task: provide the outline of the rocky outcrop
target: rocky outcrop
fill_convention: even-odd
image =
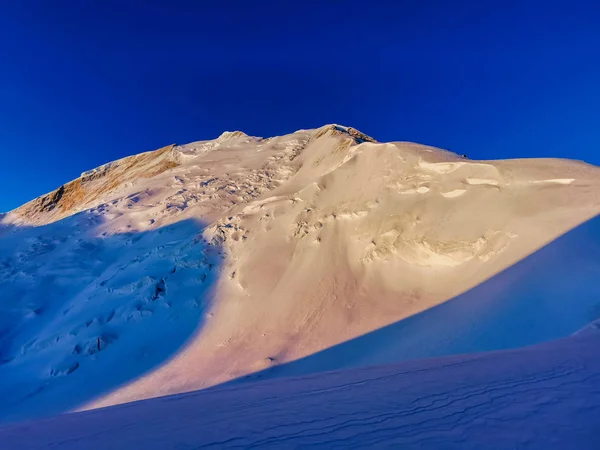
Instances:
[[[141,178],[150,178],[177,166],[177,158],[173,152],[174,144],[154,151],[139,154],[109,163],[92,170],[85,172],[78,178],[61,186],[57,189],[22,206],[12,212],[18,217],[26,217],[29,224],[43,224],[56,221],[80,211],[94,206],[110,192],[124,183],[134,181]]]
[[[356,129],[351,127],[347,127],[335,124],[332,124],[321,127],[314,135],[314,139],[317,139],[327,134],[331,135],[346,136],[352,138],[354,142],[350,141],[353,144],[359,144],[365,142],[377,142],[375,139],[363,133]]]

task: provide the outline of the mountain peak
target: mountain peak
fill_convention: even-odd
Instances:
[[[378,141],[355,128],[338,124],[327,124],[317,129],[317,132],[315,136],[317,138],[322,136],[329,132],[333,134],[344,134],[348,135],[354,139],[356,143],[371,142],[376,142]]]
[[[224,131],[216,140],[220,142],[231,139],[248,137],[248,135],[241,131],[238,130],[234,131]]]
[[[0,422],[84,409],[214,386],[238,378],[248,381],[408,359],[528,345],[544,339],[564,336],[585,326],[598,297],[591,270],[599,241],[568,241],[507,273],[514,263],[600,211],[600,168],[559,160],[470,161],[446,151],[405,142],[378,144],[355,128],[334,124],[268,139],[254,138],[238,131],[223,133],[220,138],[145,152],[101,166],[0,218],[0,281],[6,301],[0,306],[0,334],[11,337],[0,341],[0,367],[5,395],[0,396]],[[447,300],[502,273],[508,274],[462,297]],[[577,298],[563,322],[563,298]],[[573,283],[562,283],[561,273],[574,273]],[[545,266],[534,261],[551,259],[544,255],[559,255]],[[592,250],[584,256],[575,251],[583,246]],[[516,329],[506,338],[496,330]],[[572,263],[562,264],[571,248]],[[528,303],[533,288],[541,293]],[[592,235],[595,228],[588,228],[583,237]],[[548,307],[539,307],[546,294]]]

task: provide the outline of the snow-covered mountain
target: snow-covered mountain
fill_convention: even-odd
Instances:
[[[215,140],[173,145],[106,164],[1,217],[0,234],[0,381],[0,421],[12,421],[196,390],[220,384],[398,362],[408,359],[521,347],[571,335],[600,316],[600,261],[600,227],[594,217],[600,213],[600,168],[580,162],[554,159],[474,161],[443,150],[405,142],[381,143],[354,129],[336,124],[267,139],[228,131]]]

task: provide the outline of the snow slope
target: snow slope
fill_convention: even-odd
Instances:
[[[499,274],[455,298],[403,320],[284,365],[276,366],[234,381],[245,381],[249,379],[263,379],[380,364],[396,361],[454,354],[462,354],[521,347],[567,336],[600,319],[600,216],[580,226]]]
[[[233,387],[221,387],[19,424],[0,427],[0,442],[12,450],[48,449],[146,449],[271,448],[275,449],[320,448],[359,448],[450,449],[597,449],[600,436],[600,333],[596,331],[576,337],[516,350],[454,356],[245,384]]]
[[[1,281],[4,292],[8,294],[1,307],[0,324],[2,335],[0,342],[0,411],[6,419],[68,411],[101,392],[110,391],[158,365],[176,351],[202,323],[221,258],[217,249],[206,245],[200,237],[201,224],[190,219],[147,232],[104,235],[102,220],[93,212],[80,214],[46,227],[19,230],[0,242],[1,253],[13,255],[11,259],[5,259]]]
[[[446,151],[410,143],[380,143],[351,128],[334,125],[267,139],[227,132],[215,140],[167,147],[107,164],[3,216],[0,225],[0,286],[5,294],[0,309],[0,420],[6,422],[195,390],[256,375],[268,377],[391,362],[407,358],[514,347],[568,335],[598,316],[594,284],[598,272],[593,253],[598,247],[597,221],[591,221],[515,267],[517,262],[600,212],[600,169],[580,162],[560,160],[471,161]]]

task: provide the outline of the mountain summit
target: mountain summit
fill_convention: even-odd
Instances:
[[[353,128],[334,124],[265,139],[227,131],[216,139],[166,147],[108,163],[0,217],[0,281],[5,299],[0,305],[0,420],[7,421],[108,405],[209,387],[217,384],[387,363],[414,358],[518,347],[568,335],[590,323],[599,293],[582,287],[594,273],[591,259],[564,256],[573,248],[598,246],[582,232],[560,239],[542,256],[534,252],[600,212],[600,169],[581,162],[553,159],[472,161],[448,151],[406,142],[381,143]],[[574,272],[573,283],[559,283],[558,270]]]

